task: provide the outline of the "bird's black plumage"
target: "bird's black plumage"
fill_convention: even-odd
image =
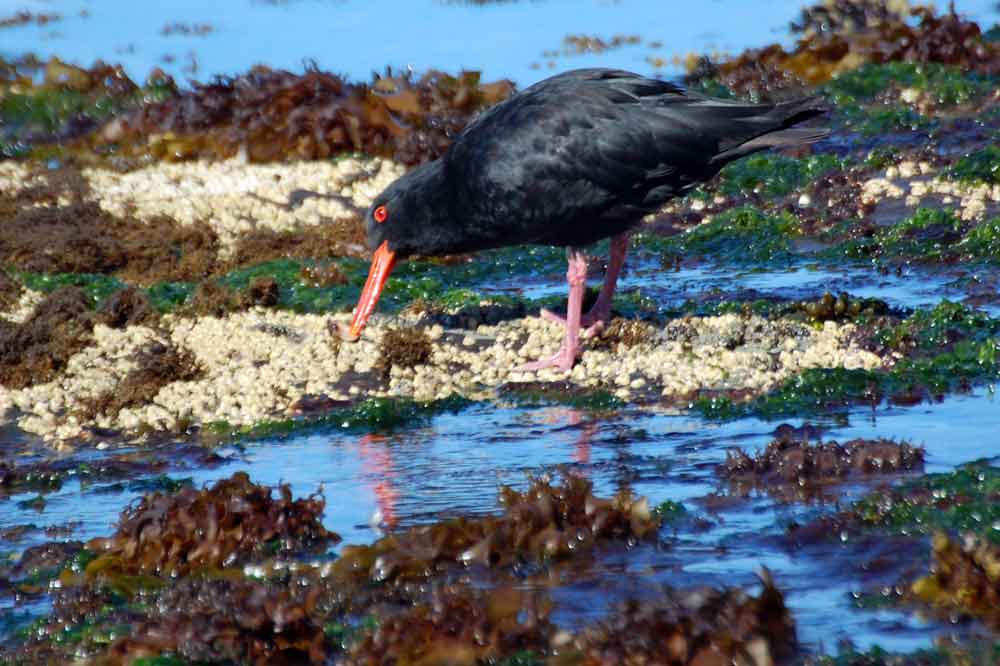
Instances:
[[[385,204],[389,217],[385,224],[376,224],[369,215],[369,243],[373,249],[386,240],[399,255],[457,253],[525,243],[581,247],[629,229],[648,213],[658,210],[665,202],[715,175],[729,161],[765,148],[807,142],[823,136],[823,130],[790,128],[795,124],[821,113],[812,98],[776,104],[752,104],[711,98],[685,90],[673,84],[618,70],[584,69],[557,75],[534,85],[482,114],[457,137],[445,156],[402,177],[375,200],[372,209]]]
[[[413,255],[442,255],[524,244],[568,245],[570,295],[563,347],[555,356],[527,366],[530,370],[552,366],[570,368],[580,349],[580,326],[600,326],[610,317],[612,293],[627,249],[627,231],[671,198],[714,176],[726,163],[759,150],[808,142],[825,136],[826,130],[792,127],[823,112],[812,98],[769,105],[715,99],[691,92],[669,83],[618,70],[582,69],[555,76],[534,85],[482,114],[457,137],[445,155],[406,174],[377,197],[367,215],[368,244],[375,251],[371,271],[346,339],[357,339],[397,258]],[[604,287],[590,314],[580,316],[587,262],[575,248],[614,236]]]

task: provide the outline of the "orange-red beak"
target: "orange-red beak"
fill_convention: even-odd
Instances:
[[[363,329],[374,310],[384,287],[396,261],[395,253],[388,249],[388,241],[384,241],[374,253],[369,274],[355,310],[349,330],[344,331],[342,326],[338,326],[341,339],[354,342],[358,340]]]

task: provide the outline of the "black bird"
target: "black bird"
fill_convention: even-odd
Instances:
[[[728,162],[760,150],[812,142],[828,134],[826,129],[792,127],[824,112],[813,97],[769,105],[714,99],[666,82],[619,70],[582,68],[545,79],[483,113],[457,137],[443,157],[409,171],[378,196],[367,213],[367,240],[375,256],[349,330],[341,330],[343,339],[357,340],[397,259],[413,255],[445,255],[520,244],[567,246],[569,301],[566,319],[545,311],[544,317],[565,321],[565,339],[558,354],[524,366],[527,370],[553,366],[569,370],[580,351],[580,324],[589,327],[584,335],[591,335],[609,319],[612,297],[626,251],[629,231],[647,214],[657,211],[666,201],[713,177]],[[586,277],[585,259],[579,248],[611,236],[611,257],[597,302],[586,316],[580,316]]]

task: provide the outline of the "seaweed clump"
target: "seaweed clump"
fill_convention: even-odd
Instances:
[[[378,358],[375,365],[383,375],[388,376],[394,367],[409,369],[429,362],[433,353],[433,345],[427,332],[422,329],[410,328],[412,329],[390,329],[385,332],[378,347]]]
[[[39,304],[24,322],[17,324],[6,322],[0,323],[0,384],[11,389],[20,389],[49,381],[62,372],[71,357],[86,346],[91,340],[94,323],[90,299],[84,291],[77,287],[63,287],[50,294]]]
[[[258,66],[235,78],[219,78],[118,117],[99,133],[98,139],[169,161],[192,159],[226,159],[241,154],[254,163],[293,159],[321,159],[342,153],[358,152],[389,157],[411,165],[440,157],[453,138],[478,112],[508,97],[515,89],[509,81],[481,84],[478,72],[463,72],[455,76],[432,70],[418,79],[409,74],[378,77],[369,85],[348,82],[338,76],[312,68],[300,74]]]
[[[793,50],[787,51],[779,44],[748,50],[736,58],[719,64],[702,60],[688,76],[689,83],[696,84],[706,80],[717,80],[736,93],[763,96],[786,90],[800,90],[808,86],[823,84],[841,73],[855,69],[867,63],[880,64],[893,62],[938,63],[960,67],[963,71],[991,75],[1000,70],[1000,47],[995,43],[985,40],[978,25],[959,16],[952,7],[948,12],[938,15],[928,7],[914,7],[906,11],[898,11],[886,3],[876,2],[851,3],[837,2],[824,4],[806,11],[798,26],[804,32]]]
[[[620,346],[627,348],[633,347],[652,341],[655,331],[651,325],[643,321],[614,318],[600,333],[596,338],[593,345],[594,349],[615,349]]]
[[[981,620],[995,631],[1000,629],[1000,547],[970,534],[960,544],[943,533],[935,533],[932,543],[933,564],[930,574],[913,583],[911,591],[916,600],[950,614],[958,612],[973,616]]]
[[[811,444],[805,441],[788,438],[779,438],[772,441],[764,450],[754,457],[741,450],[728,450],[726,460],[718,469],[721,476],[732,481],[763,483],[773,482],[798,485],[828,481],[839,481],[856,474],[882,474],[921,470],[925,454],[921,448],[884,439],[873,440],[855,439],[841,445],[835,441]]]
[[[117,532],[110,537],[91,540],[86,547],[100,556],[86,568],[88,577],[111,573],[162,576],[184,576],[196,570],[231,566],[263,553],[269,548],[285,551],[323,545],[339,538],[322,526],[321,517],[326,502],[318,496],[294,500],[287,484],[278,488],[279,498],[273,498],[271,488],[253,483],[246,473],[239,472],[202,490],[186,487],[173,494],[157,492],[144,496],[137,505],[127,508],[121,515]]]
[[[405,664],[448,664],[521,663],[514,660],[516,655],[540,654],[546,651],[555,628],[547,619],[552,604],[536,593],[521,591],[509,587],[480,591],[461,585],[446,585],[433,588],[430,600],[382,620],[377,632],[367,634],[348,648],[344,664],[351,666],[363,666],[392,663]]]
[[[129,371],[113,390],[89,402],[85,410],[84,417],[89,420],[95,415],[101,413],[116,416],[122,409],[150,404],[164,386],[175,382],[196,380],[203,376],[204,369],[191,352],[160,341],[152,341],[137,351],[133,358],[137,366]]]
[[[105,663],[126,665],[165,655],[174,655],[192,663],[217,663],[262,665],[325,664],[330,647],[321,625],[314,619],[319,588],[268,584],[250,580],[209,580],[187,579],[161,593],[144,619],[132,627],[127,638],[119,639],[104,655]]]
[[[0,311],[8,310],[18,303],[24,288],[21,283],[13,278],[4,270],[0,270]]]
[[[159,322],[159,314],[154,308],[145,294],[134,287],[126,287],[114,293],[98,310],[97,315],[100,322],[114,329],[123,329],[131,325],[142,325],[153,326]]]
[[[489,567],[508,566],[526,557],[536,561],[558,559],[589,550],[601,541],[639,539],[654,535],[660,521],[651,511],[646,498],[635,498],[625,491],[611,499],[601,499],[593,496],[591,481],[569,475],[561,486],[555,486],[544,480],[535,480],[523,494],[508,487],[501,488],[500,498],[504,508],[503,515],[472,519],[458,518],[389,535],[369,546],[347,546],[334,566],[334,575],[342,578],[380,581],[422,579],[437,568],[451,564],[476,564]]]
[[[762,595],[754,598],[739,590],[720,590],[706,589],[680,593],[668,590],[664,599],[651,601],[628,601],[608,619],[586,628],[566,649],[566,663],[601,664],[634,664],[659,663],[685,665],[710,664],[771,664],[789,658],[797,647],[795,627],[782,595],[764,571]],[[578,662],[573,660],[574,651],[582,659]]]

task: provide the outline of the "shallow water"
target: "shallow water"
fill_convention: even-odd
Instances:
[[[260,441],[219,451],[232,460],[210,471],[176,472],[173,477],[192,476],[197,485],[245,469],[257,483],[289,482],[297,496],[323,489],[327,501],[326,526],[342,535],[346,543],[370,542],[378,536],[378,524],[402,527],[460,513],[497,511],[496,490],[501,483],[523,488],[529,474],[549,473],[561,466],[593,479],[598,494],[607,495],[626,485],[654,502],[681,501],[689,511],[710,521],[706,531],[664,528],[660,547],[641,545],[628,554],[610,548],[593,566],[571,574],[554,594],[561,602],[557,621],[571,626],[604,612],[611,600],[648,589],[654,581],[681,587],[704,584],[753,585],[760,567],[768,567],[787,594],[803,641],[812,648],[834,649],[837,640],[848,637],[861,647],[878,644],[891,649],[908,650],[928,646],[934,637],[955,631],[899,612],[855,610],[850,593],[863,590],[850,563],[867,551],[847,543],[818,551],[791,551],[780,539],[789,520],[802,520],[834,506],[789,504],[760,495],[726,501],[727,490],[712,473],[730,446],[756,450],[767,444],[777,423],[751,419],[709,424],[696,417],[630,409],[611,415],[596,415],[565,407],[506,409],[477,405],[456,414],[437,415],[427,426],[386,435],[347,434],[334,429],[272,441]],[[819,421],[831,429],[823,437],[843,441],[858,436],[895,438],[926,445],[929,471],[941,471],[999,451],[986,440],[995,427],[998,405],[988,388],[970,395],[950,397],[940,404],[855,410]],[[107,491],[107,486],[82,487],[72,482],[48,496],[44,513],[16,508],[16,502],[34,496],[28,493],[0,503],[0,525],[34,523],[40,527],[82,521],[73,538],[83,539],[112,532],[116,513],[140,493]],[[846,497],[858,496],[865,486],[849,487]]]
[[[699,3],[663,2],[656,0],[535,0],[477,5],[454,0],[221,0],[217,2],[178,0],[168,3],[131,2],[126,0],[0,0],[0,18],[20,9],[62,13],[63,20],[40,27],[34,25],[0,31],[0,55],[8,56],[32,51],[43,57],[53,55],[88,67],[95,59],[123,63],[132,77],[141,80],[155,67],[160,67],[182,80],[243,72],[256,63],[299,71],[304,60],[315,60],[319,66],[361,80],[388,65],[422,71],[432,67],[452,71],[462,68],[481,70],[487,79],[509,78],[525,86],[559,70],[593,66],[620,67],[644,73],[655,71],[646,57],[670,60],[676,55],[721,51],[731,53],[777,41],[789,44],[788,23],[797,17],[803,0],[779,0],[763,3],[723,0]],[[561,51],[565,35],[597,36],[606,41],[617,35],[638,35],[644,43],[595,54],[553,58],[543,57],[545,51]],[[958,0],[956,10],[988,26],[1000,18],[993,0]],[[213,31],[204,36],[162,35],[163,27],[178,22],[210,25]],[[660,72],[675,76],[681,69],[672,64]],[[662,48],[650,48],[649,42],[662,42]]]

